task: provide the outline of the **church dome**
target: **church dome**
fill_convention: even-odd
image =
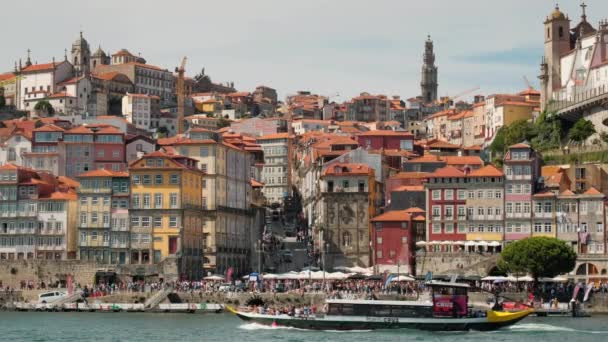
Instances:
[[[98,49],[94,52],[93,57],[105,57],[107,56],[105,52],[100,48],[102,47],[98,47]]]
[[[73,48],[78,47],[89,49],[89,47],[88,42],[84,39],[82,31],[80,32],[80,36],[77,40],[76,39],[72,45]]]
[[[559,6],[556,6],[554,10],[551,15],[551,18],[554,19],[561,19],[559,20],[565,19],[565,15],[560,11]]]

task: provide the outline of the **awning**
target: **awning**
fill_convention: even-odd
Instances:
[[[488,243],[488,245],[494,247],[501,246],[501,243],[497,241],[492,241]]]
[[[455,240],[454,245],[466,245],[466,242],[464,241],[456,241]]]
[[[417,243],[416,241],[416,246],[426,246],[427,244],[427,242],[425,241],[418,241]]]
[[[471,246],[475,246],[476,244],[476,242],[474,241],[466,241],[464,245],[468,247]]]

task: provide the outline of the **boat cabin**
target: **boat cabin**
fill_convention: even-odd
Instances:
[[[468,293],[469,285],[467,284],[451,282],[446,282],[430,281],[425,284],[431,289],[433,317],[452,317],[456,318],[460,317],[464,317],[468,315]]]
[[[326,300],[328,306],[327,315],[336,316],[353,316],[376,317],[433,317],[432,307],[430,303],[411,301],[377,300],[349,300],[338,299],[334,300]]]

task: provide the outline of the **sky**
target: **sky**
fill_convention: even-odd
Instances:
[[[11,1],[3,4],[3,17],[5,32],[0,57],[0,72],[12,70],[16,60],[26,57],[27,48],[32,49],[32,60],[41,63],[63,58],[65,48],[69,48],[82,29],[93,53],[99,45],[107,52],[115,52],[124,47],[135,54],[140,53],[149,63],[173,70],[184,56],[188,56],[187,75],[192,77],[203,68],[214,82],[233,82],[238,90],[251,91],[260,84],[276,88],[281,98],[302,89],[327,96],[336,101],[345,101],[365,90],[373,94],[398,95],[407,98],[418,95],[423,51],[427,35],[431,35],[435,45],[436,63],[439,69],[439,96],[453,96],[469,89],[480,87],[475,93],[484,94],[515,92],[526,88],[525,75],[537,88],[539,65],[543,52],[543,21],[553,10],[555,3],[547,0],[393,0],[232,0],[228,1],[186,0],[161,1],[117,0],[92,1],[73,0],[33,1]],[[596,27],[599,20],[608,17],[608,0],[586,0],[588,20]],[[559,6],[571,18],[573,27],[581,19],[580,1],[568,0]]]

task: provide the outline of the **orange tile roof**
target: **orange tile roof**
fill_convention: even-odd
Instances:
[[[603,196],[603,194],[594,187],[590,187],[588,190],[583,193],[583,195],[598,195]]]
[[[538,91],[532,88],[529,88],[525,90],[518,93],[518,95],[539,95],[541,94],[540,91]]]
[[[537,103],[532,102],[516,101],[505,101],[496,105],[497,107],[502,106],[508,105],[515,106],[536,107],[539,104]]]
[[[484,164],[482,159],[478,156],[445,156],[444,159],[447,164],[448,165],[457,166],[455,165],[462,166],[474,166],[476,165],[481,166]]]
[[[401,185],[403,186],[399,186],[391,190],[392,191],[424,191],[424,187],[421,185]]]
[[[452,166],[445,166],[447,167],[440,168],[438,169],[430,175],[430,178],[441,178],[448,177],[452,178],[465,177],[465,174],[460,170]]]
[[[74,179],[66,176],[58,176],[56,177],[59,183],[62,183],[70,187],[76,188],[80,186],[80,183]]]
[[[61,63],[55,63],[34,64],[26,67],[22,69],[22,72],[32,72],[45,71],[52,70]]]
[[[560,193],[559,195],[562,196],[575,196],[575,195],[571,190],[567,189],[566,190]]]
[[[11,163],[6,163],[8,164],[1,165],[0,168],[2,170],[15,170],[20,169],[20,167],[16,165]]]
[[[407,212],[410,213],[425,213],[425,210],[422,209],[418,207],[412,207],[404,210]]]
[[[281,139],[285,139],[289,138],[289,134],[287,133],[276,133],[274,134],[270,134],[262,136],[257,137],[257,141],[262,140]]]
[[[398,222],[411,221],[411,214],[409,213],[405,210],[394,210],[392,211],[388,211],[380,215],[375,217],[370,220],[372,222]]]
[[[0,74],[0,81],[6,81],[15,78],[15,75],[12,73],[2,73],[4,74]]]
[[[251,181],[251,186],[254,187],[263,187],[264,185],[264,183],[262,183],[252,178]]]
[[[530,148],[530,145],[523,143],[519,143],[517,144],[515,144],[508,147],[510,148]]]
[[[364,164],[352,163],[336,163],[330,165],[324,170],[323,175],[326,176],[337,176],[360,175],[368,175],[373,173],[373,169],[371,169],[368,165]]]
[[[442,149],[457,149],[461,147],[458,145],[452,144],[448,142],[440,140],[439,140],[432,142],[427,144],[427,145],[429,148]]]
[[[472,171],[467,175],[470,177],[503,177],[504,173],[493,165],[489,164],[481,168]]]
[[[61,132],[65,131],[64,129],[53,124],[47,124],[47,125],[34,129],[34,132]]]
[[[533,195],[533,197],[538,198],[548,198],[555,197],[555,194],[553,192],[549,191],[542,191],[544,192],[540,192]]]
[[[93,130],[92,132],[90,129],[83,125],[79,126],[77,126],[66,131],[66,133],[83,134],[93,134]]]
[[[109,72],[105,73],[97,74],[93,77],[95,77],[102,80],[109,81],[113,81],[116,77],[120,75],[125,75],[119,72],[113,71],[114,72]],[[126,74],[125,77],[127,77]]]
[[[367,131],[359,134],[359,136],[397,136],[413,138],[413,134],[409,132],[405,131],[380,130],[375,130],[371,131]]]
[[[128,50],[123,48],[112,55],[113,56],[134,56]]]
[[[123,132],[114,126],[109,125],[107,126],[102,128],[95,133],[99,134],[123,134]]]
[[[134,65],[140,67],[156,70],[163,71],[169,71],[167,70],[157,66],[146,64],[135,62],[130,62],[125,64],[130,65]]]
[[[60,93],[55,93],[49,96],[49,98],[61,98],[72,97],[76,97],[74,96],[69,95],[65,92],[58,92]]]
[[[92,170],[79,175],[77,177],[81,178],[86,177],[129,177],[129,173],[127,172],[123,172],[115,171],[104,169],[99,169],[95,170]]]
[[[482,146],[480,145],[471,145],[473,146],[464,147],[463,149],[465,150],[480,151],[482,150]]]
[[[56,191],[51,193],[48,197],[42,197],[38,199],[45,200],[65,200],[74,201],[78,199],[78,194],[74,191]]]

